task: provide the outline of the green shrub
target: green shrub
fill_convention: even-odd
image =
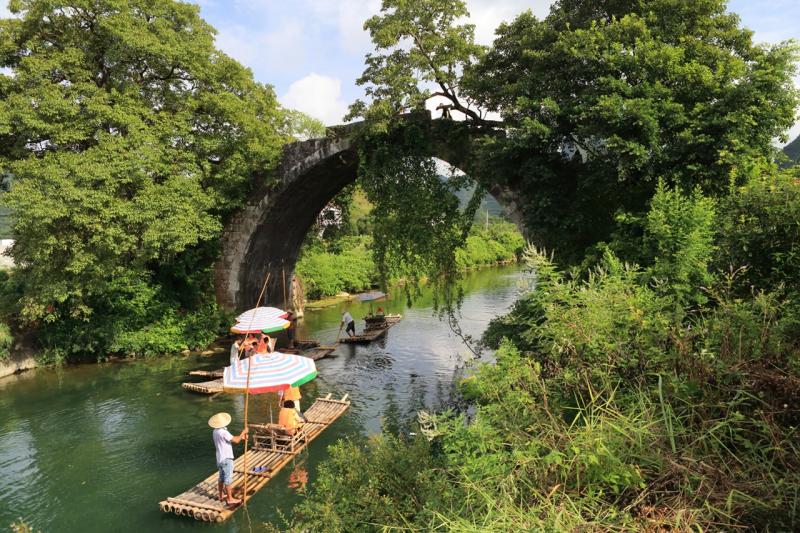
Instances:
[[[646,256],[651,258],[648,274],[658,285],[658,290],[674,297],[678,306],[704,303],[708,300],[702,289],[710,287],[713,281],[709,268],[714,250],[715,224],[716,219],[715,202],[703,196],[698,189],[688,196],[676,189],[670,190],[660,183],[653,198],[644,225],[644,245],[647,250]]]
[[[377,282],[377,275],[370,247],[372,238],[365,236],[359,237],[345,237],[328,244],[321,243],[305,248],[295,270],[305,284],[307,297],[315,299],[333,296],[341,292],[358,292],[373,287]]]
[[[8,325],[4,323],[0,322],[0,360],[6,359],[9,357],[11,348],[13,343],[13,337],[10,329]]]
[[[715,264],[719,270],[728,272],[743,269],[736,278],[735,288],[740,296],[748,296],[753,288],[770,291],[775,290],[784,285],[788,292],[797,292],[797,281],[800,277],[800,185],[796,173],[800,171],[799,166],[795,171],[752,179],[743,187],[736,190],[722,203],[719,245],[720,253],[716,256]]]
[[[423,438],[407,440],[386,435],[369,439],[366,445],[343,440],[329,448],[330,458],[321,466],[314,488],[316,494],[325,496],[307,499],[294,508],[294,529],[301,531],[324,531],[334,533],[344,533],[379,530],[381,524],[406,524],[416,522],[426,506],[434,504],[455,490],[446,486],[437,470],[438,460],[431,452],[429,442]]]
[[[427,476],[407,464],[411,451],[386,434],[374,439],[367,448],[338,455],[325,483],[317,486],[292,525],[297,531],[321,526],[313,517],[358,531],[406,530],[730,530],[735,528],[794,531],[800,524],[796,498],[800,490],[800,410],[800,306],[782,284],[794,282],[792,257],[770,272],[777,286],[743,293],[738,274],[714,276],[708,265],[717,262],[714,204],[697,193],[687,195],[660,187],[648,216],[641,219],[643,267],[625,264],[607,247],[594,268],[569,275],[560,271],[551,257],[531,247],[524,253],[535,287],[516,303],[510,314],[493,322],[485,339],[499,348],[492,363],[481,363],[461,385],[462,399],[472,405],[469,417],[451,412],[420,417],[420,430],[431,444],[413,449],[413,465],[436,465]],[[775,233],[775,249],[792,249],[784,229],[757,219],[763,231]],[[486,251],[476,235],[463,250],[465,255]],[[345,499],[347,511],[339,513],[337,504]],[[755,238],[765,248],[770,236]],[[407,480],[393,487],[387,479]],[[395,462],[407,470],[400,477]],[[357,458],[348,466],[348,454]]]

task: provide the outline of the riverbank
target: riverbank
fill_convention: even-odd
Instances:
[[[351,294],[344,292],[331,297],[308,301],[304,305],[305,310],[315,311],[335,306],[342,303],[354,301],[358,293]],[[506,260],[485,264],[480,264],[460,269],[461,273],[466,273],[473,272],[485,269],[505,267],[518,264],[520,263],[516,258],[512,260]],[[393,284],[392,289],[400,288],[404,285],[404,281],[398,280]],[[419,280],[422,286],[427,285],[428,278],[423,278]],[[363,290],[373,289],[374,287],[368,287]]]
[[[296,273],[303,282],[309,302],[306,306],[312,309],[333,305],[341,301],[342,295],[362,292],[378,286],[380,282],[378,265],[374,261],[372,253],[372,237],[368,235],[342,237],[328,241],[318,240],[305,247],[296,268]],[[456,249],[454,258],[457,269],[463,271],[503,264],[508,264],[517,260],[526,241],[515,225],[509,222],[496,219],[485,225],[475,223],[463,247]],[[391,286],[403,280],[390,280]],[[326,302],[315,306],[314,302]]]
[[[18,373],[33,369],[38,366],[36,359],[32,353],[25,351],[15,351],[4,358],[0,359],[0,379]]]

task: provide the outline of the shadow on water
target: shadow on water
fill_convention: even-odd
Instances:
[[[227,411],[233,416],[232,430],[241,429],[245,403],[242,395],[219,395],[212,398],[184,392],[180,387],[190,369],[213,369],[225,365],[226,355],[178,357],[39,370],[0,380],[0,528],[22,517],[38,530],[67,532],[181,531],[200,528],[235,531],[259,531],[264,521],[280,521],[278,509],[287,514],[306,489],[312,490],[318,466],[326,457],[326,448],[340,438],[359,438],[382,430],[406,431],[417,410],[435,408],[447,402],[462,357],[470,353],[447,325],[432,317],[432,296],[425,291],[410,310],[400,290],[389,301],[379,303],[388,313],[403,313],[404,319],[381,340],[368,345],[340,345],[333,356],[317,362],[320,377],[303,387],[303,405],[309,406],[317,396],[351,394],[352,408],[249,502],[249,518],[241,511],[223,525],[211,525],[160,513],[157,504],[163,498],[178,494],[215,470],[214,452],[207,420],[214,412]],[[460,324],[465,333],[479,336],[491,318],[505,311],[517,297],[520,274],[515,267],[472,272],[464,281],[465,297]],[[348,308],[361,328],[369,304],[354,303],[308,313],[299,326],[300,336],[330,343],[336,338],[342,306]],[[277,396],[268,394],[251,397],[251,421],[277,420]]]

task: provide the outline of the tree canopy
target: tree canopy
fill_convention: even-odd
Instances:
[[[772,46],[757,45],[724,0],[640,0],[636,2],[569,0],[558,1],[544,20],[526,12],[499,28],[494,44],[485,52],[473,43],[471,28],[458,22],[465,13],[463,1],[407,2],[384,0],[381,14],[366,23],[378,51],[394,45],[394,52],[370,57],[361,81],[374,98],[371,109],[378,113],[406,111],[437,92],[426,88],[439,83],[458,88],[458,97],[485,111],[501,114],[507,135],[487,137],[480,157],[485,163],[473,177],[487,183],[507,185],[520,193],[528,231],[535,241],[577,258],[586,247],[609,237],[616,227],[615,215],[622,211],[643,212],[659,180],[690,189],[697,185],[710,194],[723,194],[732,182],[742,184],[754,169],[774,161],[773,139],[780,137],[794,123],[798,94],[791,79],[796,69],[797,47],[790,43]],[[484,115],[475,112],[467,116],[479,123]],[[360,103],[353,111],[369,116]]]
[[[18,266],[15,279],[23,288],[18,314],[24,321],[95,320],[94,314],[118,315],[135,323],[139,316],[121,303],[128,302],[140,310],[156,307],[170,289],[179,306],[191,307],[200,292],[210,289],[209,268],[224,217],[242,204],[251,187],[251,178],[274,164],[298,117],[288,116],[279,106],[272,88],[255,82],[250,71],[215,48],[213,29],[199,17],[199,7],[170,0],[74,0],[70,1],[16,0],[9,7],[18,17],[0,20],[0,65],[12,72],[0,75],[0,173],[14,176],[14,186],[2,199],[15,213],[13,258]]]

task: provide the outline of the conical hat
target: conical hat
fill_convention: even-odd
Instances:
[[[208,423],[209,426],[215,429],[226,427],[232,420],[230,414],[223,412],[221,412],[216,414],[209,418]]]

